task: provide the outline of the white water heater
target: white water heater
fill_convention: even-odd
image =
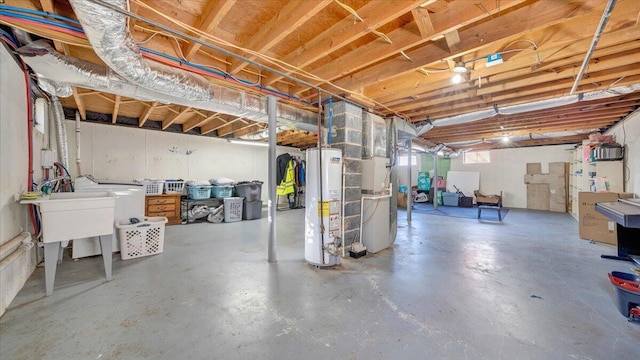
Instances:
[[[340,257],[339,248],[342,244],[341,233],[341,221],[342,168],[343,160],[341,150],[328,148],[320,150],[316,148],[306,150],[306,183],[305,206],[305,260],[312,265],[321,266],[331,266],[340,264]]]

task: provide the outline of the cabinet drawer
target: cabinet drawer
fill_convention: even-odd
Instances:
[[[153,217],[166,217],[170,220],[176,217],[176,215],[174,211],[168,211],[164,212],[160,211],[161,212],[151,212],[146,216]]]
[[[152,205],[148,206],[148,212],[151,213],[160,212],[171,211],[175,213],[176,206],[173,204],[166,204],[162,205]]]
[[[170,197],[168,198],[151,198],[147,199],[147,204],[150,205],[154,205],[171,204],[175,204],[176,202],[176,198],[174,197]]]

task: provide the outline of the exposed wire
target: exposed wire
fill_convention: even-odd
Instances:
[[[365,22],[364,21],[357,13],[354,9],[345,4],[344,4],[337,0],[334,0],[338,5],[350,13],[357,19],[361,22]]]
[[[534,47],[534,50],[537,50],[538,48],[537,44],[532,40],[530,39],[518,39],[504,46],[502,50],[503,51],[514,44],[520,42],[527,42],[531,43]]]
[[[205,39],[240,50],[268,61],[273,64],[286,71],[292,71],[298,74],[306,77],[326,84],[346,93],[353,95],[362,96],[362,95],[354,91],[338,86],[327,80],[323,79],[300,68],[287,63],[283,61],[234,44],[218,38],[213,35],[194,27],[179,21],[157,10],[153,7],[140,0],[131,0],[148,10],[184,29],[192,32],[200,36]],[[369,98],[365,98],[369,101],[389,111],[402,118],[409,120],[409,117],[392,109],[381,103]]]
[[[391,44],[393,43],[391,39],[385,34],[376,30],[372,29],[371,32],[376,35],[384,39],[387,43]]]
[[[178,26],[196,34],[205,39],[230,47],[243,51],[252,55],[263,59],[287,71],[291,71],[303,76],[326,84],[346,93],[363,97],[362,95],[356,92],[336,85],[311,73],[307,72],[302,69],[275,58],[242,47],[218,38],[197,28],[181,22],[166,15],[140,0],[131,0],[139,5]],[[0,23],[5,23],[11,27],[21,28],[15,25],[14,21],[25,22],[30,25],[36,24],[41,27],[75,36],[81,38],[86,38],[82,29],[70,25],[58,23],[50,20],[29,16],[22,20],[17,18],[24,18],[25,15],[10,13],[4,14],[0,13]],[[289,99],[304,101],[297,97],[244,80],[239,79],[232,75],[222,71],[218,71],[222,73],[217,75],[227,79],[231,79],[242,84],[255,86],[263,90],[271,92]],[[181,54],[181,60],[155,51],[156,55],[168,58],[181,64],[185,63],[191,67],[198,68],[205,71],[211,71],[212,66],[202,66],[188,62],[184,58],[183,54]],[[364,97],[368,101],[400,117],[409,120],[408,116],[398,112],[375,100]],[[87,48],[91,48],[86,44],[74,43],[67,40],[60,40],[61,42],[72,45]],[[61,21],[77,23],[77,21],[57,15]],[[44,16],[48,13],[32,10],[34,15]],[[23,27],[20,29],[30,32],[28,28]],[[141,50],[151,52],[150,49],[141,48]],[[0,5],[0,12],[6,5]],[[158,31],[160,33],[165,36],[169,36],[168,34]],[[148,31],[155,32],[154,30],[146,29]],[[178,41],[177,37],[174,41]]]
[[[400,51],[401,55],[402,55],[407,59],[412,62],[414,62],[414,60],[410,57],[403,51]]]
[[[479,3],[475,5],[477,6],[493,19],[493,17],[491,13],[486,9],[482,3]]]

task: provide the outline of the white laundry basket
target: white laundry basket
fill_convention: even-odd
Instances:
[[[227,197],[229,198],[224,198],[223,202],[224,206],[224,222],[227,223],[240,221],[242,220],[242,216],[243,198],[239,197]]]
[[[128,220],[119,220],[115,222],[115,227],[117,228],[120,241],[121,256],[122,260],[126,260],[145,256],[158,254],[163,252],[163,248],[165,228],[165,224],[167,221],[167,217],[144,217],[144,220],[133,224]]]

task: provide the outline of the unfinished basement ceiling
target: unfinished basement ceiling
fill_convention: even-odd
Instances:
[[[131,12],[151,21],[180,31],[318,87],[343,96],[373,112],[404,117],[419,127],[431,121],[436,127],[420,136],[430,144],[446,143],[451,147],[487,148],[578,143],[594,130],[604,130],[640,107],[640,23],[640,0],[617,0],[583,75],[576,85],[575,94],[605,94],[602,98],[594,96],[556,107],[508,115],[500,113],[468,122],[444,126],[451,117],[565,97],[570,93],[609,1],[603,0],[432,0],[318,0],[296,1],[266,0],[130,0],[128,5]],[[202,74],[214,84],[241,89],[254,94],[276,94],[285,103],[314,113],[319,91],[289,78],[186,39],[172,35],[140,19],[130,19],[129,30],[138,45],[149,50],[150,58]],[[79,110],[83,119],[222,137],[254,137],[267,128],[266,124],[238,116],[187,106],[137,100],[101,91],[75,88],[73,97],[61,100],[65,108]],[[104,66],[83,34],[15,16],[17,12],[2,8],[0,23],[51,40],[59,53]],[[74,19],[78,18],[68,1],[36,0],[5,0],[4,5],[53,13]],[[316,135],[285,126],[278,134],[278,144],[304,148],[315,145]],[[456,64],[467,68],[459,85],[452,82]],[[502,64],[487,67],[487,56],[498,53],[502,55]],[[495,140],[507,136],[515,140],[507,143]],[[57,19],[28,14],[57,23]],[[81,26],[62,22],[69,27]]]

